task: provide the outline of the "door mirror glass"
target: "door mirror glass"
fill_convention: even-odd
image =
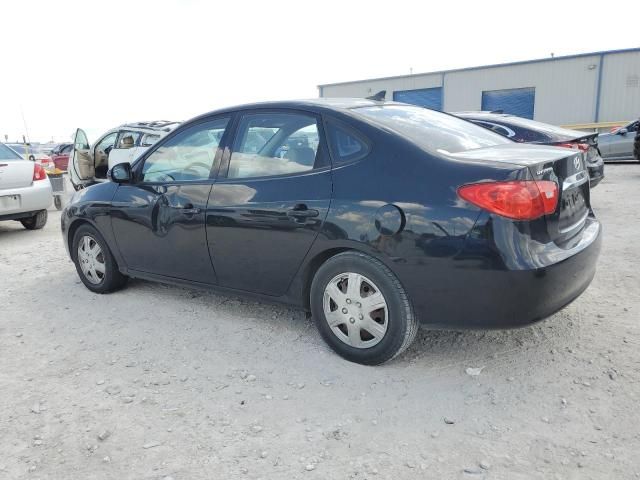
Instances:
[[[618,134],[623,136],[627,134],[628,132],[627,128],[622,128],[618,130],[617,133]]]
[[[113,182],[118,183],[129,183],[132,178],[131,166],[129,162],[116,164],[110,171],[110,177]]]

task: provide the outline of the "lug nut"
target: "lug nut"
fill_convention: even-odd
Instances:
[[[349,320],[351,324],[355,323],[355,320],[352,316]]]
[[[362,320],[364,319],[362,318],[364,318],[362,314],[359,314],[359,319]]]
[[[347,314],[348,312],[347,308],[342,308],[342,312],[343,314]]]
[[[346,299],[346,303],[349,304],[351,303],[351,299]]]

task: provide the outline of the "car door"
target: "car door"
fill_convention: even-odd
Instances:
[[[330,164],[319,118],[313,114],[291,110],[265,111],[245,111],[238,120],[231,149],[225,149],[220,174],[210,194],[207,217],[207,236],[211,256],[221,286],[275,296],[284,295],[290,283],[318,234],[329,208],[332,187]]]
[[[112,227],[119,250],[130,270],[208,284],[216,284],[216,278],[207,247],[205,227],[205,214],[210,191],[213,183],[213,175],[219,166],[222,153],[220,146],[224,139],[230,117],[216,117],[181,129],[158,144],[134,165],[134,181],[130,184],[122,184],[118,188],[112,202]]]
[[[70,164],[72,166],[68,169],[71,181],[76,186],[81,186],[89,183],[93,180],[95,173],[94,160],[86,134],[82,129],[77,129],[74,137],[73,148],[70,154]]]

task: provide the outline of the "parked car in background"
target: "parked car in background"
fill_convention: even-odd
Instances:
[[[598,143],[602,156],[605,161],[619,161],[634,160],[634,139],[639,130],[640,120],[635,120],[624,126],[617,129],[610,133],[599,134]]]
[[[23,159],[33,161],[43,166],[47,170],[52,170],[54,166],[50,156],[43,152],[38,144],[20,143],[8,143],[6,145],[16,152],[20,154]]]
[[[52,189],[51,184],[43,167],[37,162],[25,159],[21,155],[0,142],[0,221],[7,220],[19,220],[25,228],[31,230],[40,229],[47,223],[47,209],[52,201]]]
[[[50,155],[53,162],[56,168],[63,171],[67,171],[68,166],[69,156],[73,148],[73,143],[63,143],[58,145],[52,150]]]
[[[305,101],[263,103],[216,111],[186,122],[158,142],[134,162],[114,165],[109,174],[111,180],[77,192],[61,215],[64,244],[85,287],[100,294],[120,288],[131,277],[244,293],[310,310],[322,336],[337,353],[354,362],[379,365],[404,351],[413,342],[419,323],[436,328],[502,328],[522,326],[547,317],[577,298],[589,285],[594,275],[601,242],[600,225],[591,208],[588,174],[579,150],[514,143],[505,137],[451,115],[407,104],[359,99],[320,99]]]
[[[81,129],[77,129],[69,156],[70,165],[68,169],[71,182],[76,190],[97,183],[107,181],[107,171],[116,164],[124,162],[132,162],[159,140],[165,136],[178,126],[180,122],[164,121],[154,121],[152,122],[140,122],[125,124],[105,132],[97,141],[90,145],[85,132]]]
[[[595,187],[604,177],[604,162],[599,151],[599,138],[597,133],[588,133],[576,130],[572,130],[512,115],[493,112],[459,112],[453,114],[459,117],[471,121],[476,124],[500,134],[516,142],[549,145],[577,150],[582,153],[582,159],[586,164],[589,172],[591,187]]]

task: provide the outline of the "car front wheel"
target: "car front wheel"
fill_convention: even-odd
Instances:
[[[96,293],[107,293],[118,289],[125,285],[127,277],[121,274],[113,257],[104,239],[96,229],[89,225],[82,225],[75,233],[73,241],[73,257],[77,272],[81,280],[88,289]]]
[[[310,295],[311,310],[317,327],[324,339],[334,351],[346,359],[358,363],[370,365],[378,365],[390,360],[404,351],[414,341],[418,328],[418,323],[407,295],[396,276],[379,260],[359,252],[349,251],[336,255],[325,262],[318,270],[313,280]]]

